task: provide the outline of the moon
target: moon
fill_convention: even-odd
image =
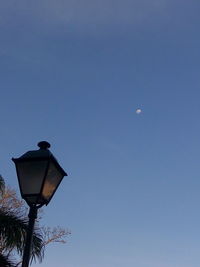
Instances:
[[[138,114],[138,115],[142,113],[142,111],[139,107],[137,110],[136,108],[136,114]]]

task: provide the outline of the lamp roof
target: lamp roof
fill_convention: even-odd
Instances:
[[[37,160],[37,159],[41,160],[44,159],[49,160],[51,159],[59,169],[60,169],[64,176],[67,176],[67,174],[62,168],[59,164],[57,160],[48,148],[50,148],[50,144],[46,141],[42,141],[38,143],[39,150],[32,150],[25,153],[20,157],[18,158],[12,158],[12,160],[16,163],[22,161]]]

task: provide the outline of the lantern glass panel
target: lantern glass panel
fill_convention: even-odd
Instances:
[[[49,165],[47,176],[46,176],[44,185],[42,193],[43,198],[48,201],[52,196],[57,188],[57,187],[61,181],[63,177],[63,175],[58,169],[55,165],[53,161],[51,161]]]
[[[47,160],[42,160],[38,161],[28,161],[18,162],[17,164],[17,168],[20,186],[22,195],[37,194],[41,193],[41,189],[45,174],[47,168],[48,162]]]

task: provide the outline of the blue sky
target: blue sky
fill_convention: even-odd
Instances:
[[[44,262],[33,266],[55,267],[199,267],[200,235],[199,195],[200,187],[200,126],[199,122],[200,112],[200,82],[199,73],[200,69],[199,36],[200,21],[199,16],[200,3],[196,1],[134,0],[114,1],[110,0],[94,1],[58,1],[0,1],[0,114],[1,124],[0,155],[0,171],[7,183],[18,189],[16,174],[11,158],[19,156],[28,150],[35,149],[38,141],[47,139],[52,145],[52,151],[69,175],[62,183],[51,203],[45,208],[44,225],[60,225],[70,229],[72,234],[66,245],[51,245],[47,248]],[[141,107],[142,112],[139,116],[134,111]]]

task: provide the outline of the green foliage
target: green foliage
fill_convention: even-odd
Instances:
[[[2,195],[5,189],[5,183],[3,178],[0,174],[0,194]]]
[[[8,189],[6,190],[5,184],[3,179],[0,175],[0,191],[1,195],[0,202],[0,267],[12,267],[17,265],[9,259],[10,254],[15,251],[16,251],[19,256],[22,257],[26,237],[26,233],[28,225],[28,222],[23,215],[21,203],[20,201],[17,201],[16,195],[14,191]],[[39,230],[35,228],[33,235],[33,241],[31,253],[31,259],[42,261],[44,254],[44,246],[43,237]],[[16,196],[13,198],[10,196]]]
[[[25,242],[27,227],[27,220],[26,220],[22,218],[18,217],[18,215],[8,211],[4,208],[0,210],[0,239],[2,244],[3,242],[5,250],[7,250],[16,249],[19,254],[22,255]],[[43,242],[42,235],[38,232],[35,231],[33,235],[33,240],[32,257],[37,257],[41,260],[42,260],[43,254]]]
[[[16,191],[6,186],[2,177],[0,175],[0,267],[16,267],[20,265],[24,248],[28,224],[27,207],[23,200],[19,199],[16,193]],[[41,262],[44,256],[44,251],[46,246],[50,243],[56,242],[57,243],[66,243],[65,239],[70,233],[70,232],[58,226],[53,228],[47,227],[45,226],[39,227],[38,220],[34,229],[32,246],[31,257],[31,262],[38,260]],[[38,217],[41,217],[41,209]]]
[[[15,264],[10,260],[8,256],[4,256],[3,254],[0,254],[0,266],[3,267],[16,267],[16,264]]]

